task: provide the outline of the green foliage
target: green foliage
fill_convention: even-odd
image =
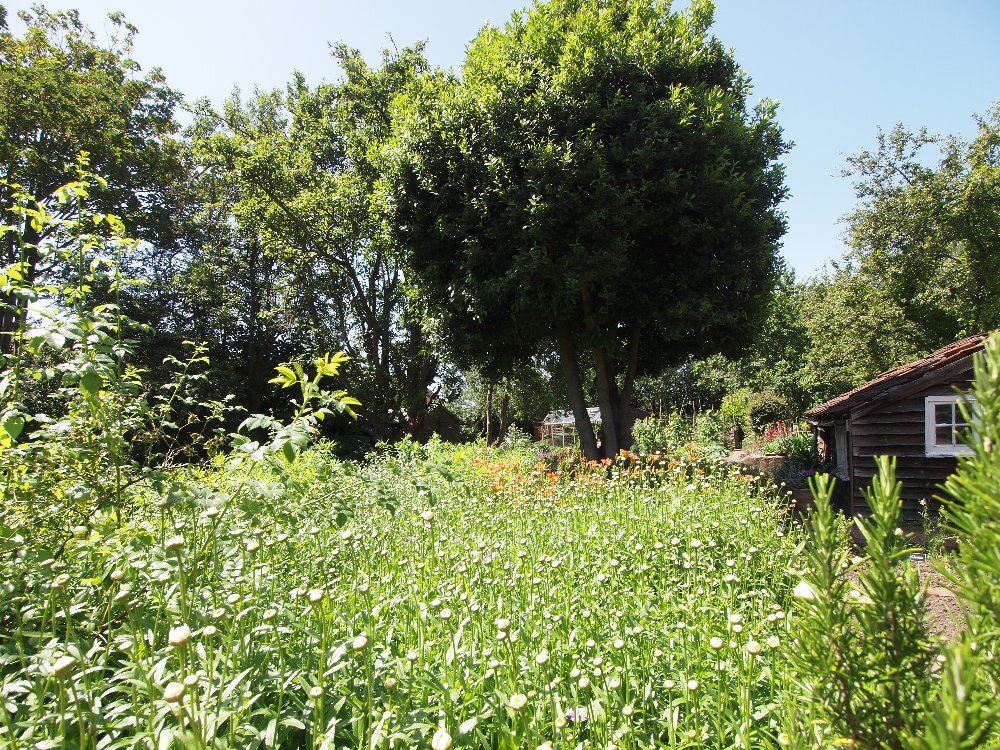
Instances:
[[[68,740],[89,748],[101,741],[129,745],[217,747],[378,748],[393,743],[425,747],[446,731],[455,746],[534,748],[548,741],[602,748],[626,738],[638,747],[770,746],[778,729],[775,676],[783,661],[790,591],[784,565],[794,560],[799,536],[786,527],[775,496],[714,463],[580,465],[555,477],[533,469],[534,452],[404,441],[358,465],[337,463],[326,450],[308,449],[287,473],[268,462],[181,473],[182,489],[137,505],[124,527],[99,514],[69,540],[61,558],[42,565],[23,541],[7,541],[0,611],[0,689],[8,699],[0,726],[0,745]],[[717,650],[707,644],[722,635],[726,640]]]
[[[800,290],[800,314],[808,335],[808,343],[803,352],[803,362],[799,374],[800,385],[813,406],[854,388],[882,373],[936,348],[902,314],[888,296],[886,288],[875,278],[860,271],[853,264],[846,264],[805,283]],[[946,339],[940,345],[949,343],[954,339]]]
[[[221,388],[230,388],[249,411],[282,410],[283,405],[266,399],[268,379],[275,365],[342,348],[351,358],[347,374],[363,403],[357,426],[374,442],[419,430],[428,407],[427,390],[442,376],[434,327],[413,287],[400,248],[389,231],[395,221],[390,189],[397,149],[395,109],[428,68],[420,45],[384,54],[378,65],[368,65],[358,51],[339,45],[333,54],[344,74],[339,81],[311,86],[298,74],[284,88],[242,96],[237,92],[216,111],[206,102],[197,103],[184,157],[197,168],[185,186],[187,203],[182,219],[185,254],[152,252],[137,271],[152,282],[133,298],[133,307],[155,319],[162,339],[195,338],[209,343]]]
[[[750,401],[754,393],[748,388],[739,388],[726,394],[722,401],[719,409],[731,428],[741,428],[747,431],[750,427],[749,414]]]
[[[794,456],[808,460],[812,454],[812,435],[807,432],[793,432],[786,435],[782,435],[762,444],[759,452],[766,454],[776,454],[790,456]]]
[[[105,46],[82,24],[77,12],[50,12],[38,4],[19,14],[27,29],[18,37],[4,23],[0,23],[0,156],[0,206],[7,208],[21,192],[48,203],[59,187],[71,179],[81,151],[88,154],[90,167],[102,175],[102,183],[91,191],[90,200],[95,212],[115,213],[123,218],[139,238],[169,245],[175,196],[170,188],[181,170],[173,134],[177,127],[172,114],[180,96],[166,85],[158,69],[142,77],[138,66],[130,57],[134,29],[118,14],[111,14],[105,28],[109,37]],[[27,279],[47,270],[32,248],[55,240],[44,233],[55,225],[29,226],[23,228],[26,246],[16,245],[8,233],[0,247],[0,264],[7,266],[20,262]],[[26,308],[7,296],[0,326],[5,345],[25,316]],[[58,215],[61,207],[56,200],[46,206],[50,212]],[[92,232],[103,231],[103,227],[91,227]]]
[[[221,447],[213,428],[219,428],[227,408],[224,402],[198,400],[206,360],[203,347],[194,345],[187,359],[166,358],[164,383],[153,389],[144,380],[145,373],[131,364],[136,342],[127,336],[138,326],[112,304],[92,304],[95,287],[116,294],[128,281],[122,277],[118,257],[135,243],[124,236],[121,222],[115,216],[91,213],[85,203],[91,192],[87,180],[61,187],[54,197],[63,218],[49,214],[45,205],[19,192],[11,210],[15,223],[0,226],[4,239],[13,236],[16,245],[26,246],[24,227],[31,224],[35,237],[44,234],[54,240],[30,248],[46,265],[65,265],[67,282],[57,286],[30,279],[22,262],[13,264],[0,271],[0,291],[14,299],[37,303],[37,321],[25,321],[12,332],[13,353],[5,355],[0,380],[0,467],[4,489],[3,522],[9,535],[28,540],[37,552],[62,550],[71,529],[109,511],[121,523],[144,492],[170,492],[169,469],[181,460],[202,459]],[[342,391],[326,392],[320,386],[320,379],[338,376],[346,355],[339,354],[316,359],[316,376],[308,379],[300,365],[281,369],[272,383],[301,389],[293,420],[288,425],[259,414],[247,420],[247,428],[267,427],[271,439],[264,447],[240,438],[241,448],[258,460],[279,452],[289,461],[312,440],[319,422],[332,413],[352,413],[358,402]],[[46,412],[31,412],[23,398],[27,384],[44,384]]]
[[[314,361],[315,374],[310,378],[301,364],[283,365],[277,367],[277,375],[268,382],[279,385],[282,389],[298,387],[300,392],[299,398],[293,401],[294,413],[287,425],[270,416],[258,414],[248,417],[240,426],[240,431],[267,430],[270,438],[267,443],[261,444],[244,435],[236,435],[234,445],[239,450],[250,454],[257,460],[280,453],[287,462],[292,462],[301,451],[308,447],[319,431],[319,424],[328,416],[344,414],[357,418],[353,407],[362,405],[358,400],[347,395],[346,390],[326,391],[319,384],[326,378],[336,379],[340,374],[340,368],[349,358],[342,351],[333,355],[325,354]]]
[[[762,434],[767,427],[778,422],[787,422],[794,416],[792,407],[788,399],[777,393],[770,391],[763,391],[752,396],[747,404],[747,414],[751,426],[757,434]]]
[[[845,261],[802,285],[798,297],[799,317],[806,334],[801,347],[801,363],[797,378],[806,400],[816,404],[859,385],[889,369],[915,359],[969,334],[1000,326],[1000,246],[997,242],[1000,210],[996,197],[1000,180],[1000,104],[977,121],[978,131],[971,143],[956,137],[931,136],[924,129],[913,133],[898,125],[889,133],[878,132],[876,146],[850,159],[848,173],[854,177],[859,207],[846,217],[850,250]]]
[[[931,136],[923,129],[914,133],[898,125],[888,134],[878,131],[876,149],[863,152],[849,161],[860,205],[848,218],[848,240],[861,269],[873,284],[881,285],[900,315],[919,330],[919,340],[932,349],[958,338],[961,333],[987,330],[1000,326],[1000,209],[997,199],[1000,182],[1000,102],[984,117],[976,119],[977,135],[970,143],[956,137]],[[937,148],[941,160],[932,166],[927,150]]]
[[[923,598],[916,570],[908,560],[909,552],[904,536],[898,530],[901,510],[900,485],[895,479],[895,460],[878,458],[878,475],[865,495],[873,516],[854,521],[866,541],[863,557],[849,558],[830,503],[834,479],[829,475],[818,475],[811,485],[816,503],[815,511],[809,515],[809,537],[806,545],[807,571],[798,587],[797,624],[791,658],[798,676],[795,692],[802,703],[796,734],[801,740],[819,735],[832,744],[851,742],[853,746],[871,748],[905,748],[905,736],[915,734],[923,723],[923,715],[912,707],[922,705],[931,688],[930,666],[933,656],[923,620]]]
[[[725,446],[729,439],[729,427],[721,411],[707,410],[696,414],[691,438],[701,446]]]
[[[648,455],[657,454],[670,454],[678,449],[688,442],[690,431],[687,423],[679,412],[671,412],[665,420],[654,416],[650,416],[636,421],[632,427],[633,443],[632,450],[637,453]]]
[[[974,380],[971,394],[975,399],[975,407],[962,403],[963,416],[973,426],[967,440],[974,454],[960,460],[958,470],[944,484],[946,495],[942,508],[946,528],[958,538],[960,547],[954,580],[970,607],[969,627],[977,642],[981,659],[988,669],[989,683],[995,704],[1000,682],[1000,548],[996,541],[1000,535],[1000,407],[1000,333],[995,332],[987,339],[984,351],[976,355]]]
[[[709,35],[712,5],[698,2],[681,14],[654,0],[583,2],[556,0],[515,15],[503,30],[487,27],[470,46],[461,78],[429,77],[425,98],[414,103],[408,131],[408,153],[400,176],[398,208],[400,241],[410,249],[413,270],[442,324],[442,331],[459,364],[474,364],[490,375],[502,375],[514,362],[534,355],[540,346],[558,351],[580,430],[584,403],[579,353],[594,367],[606,449],[611,454],[622,439],[636,375],[658,373],[692,355],[739,351],[747,342],[744,334],[763,313],[777,272],[776,244],[785,227],[777,206],[785,192],[778,159],[785,150],[771,101],[749,109],[749,83],[722,43]],[[588,456],[594,447],[580,431]]]

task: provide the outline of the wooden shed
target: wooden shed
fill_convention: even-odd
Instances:
[[[933,502],[939,486],[955,470],[958,456],[970,451],[957,436],[965,425],[957,405],[962,393],[968,391],[972,378],[973,354],[984,347],[985,335],[974,335],[951,344],[921,359],[883,373],[871,381],[806,412],[804,416],[813,428],[814,442],[841,480],[846,483],[845,510],[851,514],[867,514],[868,508],[861,491],[870,486],[875,470],[875,455],[897,456],[897,478],[903,482],[903,521],[912,525],[919,521],[921,499]]]

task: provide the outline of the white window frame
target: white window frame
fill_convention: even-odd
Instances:
[[[964,400],[975,409],[975,399],[971,395],[957,395],[929,396],[925,397],[925,451],[927,456],[956,456],[971,455],[973,452],[971,448],[965,444],[943,445],[938,444],[936,438],[936,406],[946,404],[953,405],[953,418],[959,416],[958,403]]]

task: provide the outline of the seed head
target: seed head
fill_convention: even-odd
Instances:
[[[746,648],[749,653],[753,655],[759,654],[762,650],[762,645],[755,640],[751,640],[747,642]]]
[[[168,684],[164,690],[163,699],[169,703],[176,703],[180,701],[184,694],[186,689],[184,684],[181,682],[173,681]]]
[[[356,652],[363,652],[367,647],[369,642],[367,637],[363,634],[354,638],[352,642],[352,649]]]
[[[65,588],[66,584],[69,582],[70,578],[69,574],[61,573],[54,579],[51,585],[53,589],[58,590]]]
[[[324,689],[321,685],[317,685],[310,688],[309,693],[310,697],[315,700],[318,699],[324,695]]]
[[[326,593],[321,589],[313,589],[308,592],[308,598],[311,603],[316,604],[322,601]]]
[[[203,628],[202,633],[202,638],[210,638],[214,637],[217,633],[217,628],[213,625],[208,625]]]
[[[189,674],[184,678],[183,683],[187,689],[194,688],[198,684],[199,680],[198,675],[194,674]]]
[[[712,637],[710,640],[710,647],[714,650],[718,651],[723,647],[724,643],[721,637]]]
[[[452,737],[444,727],[442,727],[437,730],[433,736],[431,744],[432,750],[449,750],[452,746]]]
[[[793,595],[799,598],[807,601],[816,599],[816,593],[809,583],[802,579],[793,590]]]
[[[73,656],[65,655],[57,659],[53,667],[53,675],[56,677],[61,679],[67,677],[72,674],[76,667],[77,661]]]
[[[496,620],[496,625],[499,632],[505,633],[509,631],[512,625],[511,620],[504,618],[500,618]]]
[[[184,547],[185,541],[183,535],[176,535],[167,539],[164,546],[168,551],[176,551],[180,550]]]
[[[525,708],[528,702],[527,695],[516,693],[510,697],[509,702],[510,707],[516,712],[518,712]]]
[[[780,645],[780,639],[776,636],[770,636],[766,641],[767,646],[771,649],[777,649]]]
[[[192,636],[192,632],[189,626],[183,624],[179,626],[171,628],[169,632],[168,639],[169,644],[175,648],[181,648],[185,646]]]
[[[699,682],[695,679],[690,679],[687,683],[688,690],[693,692],[697,690],[699,686]]]
[[[548,651],[544,649],[538,653],[535,658],[535,662],[540,666],[546,664],[549,660],[549,655]]]

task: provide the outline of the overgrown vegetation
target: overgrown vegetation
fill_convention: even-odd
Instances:
[[[802,524],[787,512],[786,490],[716,461],[733,430],[806,463],[809,438],[784,427],[801,406],[855,381],[878,363],[995,320],[997,112],[984,119],[973,143],[947,142],[938,168],[922,167],[916,151],[937,141],[899,130],[853,161],[863,205],[850,221],[855,264],[801,287],[775,264],[783,144],[770,106],[746,113],[747,83],[727,51],[710,35],[710,3],[673,15],[656,2],[576,4],[559,0],[476,40],[463,83],[428,67],[419,46],[388,54],[373,68],[346,46],[336,50],[344,81],[232,99],[220,112],[199,104],[191,131],[174,139],[177,93],[127,59],[133,29],[115,15],[116,39],[104,50],[74,15],[32,10],[21,40],[0,20],[0,97],[8,115],[1,153],[0,280],[0,746],[18,748],[426,747],[533,748],[763,747],[970,748],[1000,743],[995,725],[1000,697],[1000,333],[976,356],[975,408],[964,407],[972,452],[945,486],[942,533],[954,535],[960,552],[945,571],[963,602],[964,626],[951,643],[928,635],[923,588],[899,523],[899,489],[889,460],[872,483],[860,549],[830,506],[832,479],[812,476],[817,508]],[[516,423],[568,395],[578,415],[589,397],[610,417],[604,456],[539,452]],[[461,390],[494,446],[417,443],[431,404]],[[731,236],[711,289],[663,292],[680,278],[667,257],[629,256],[633,249],[703,247]],[[422,241],[423,286],[434,276],[439,241],[469,260],[472,236],[486,256],[464,279],[444,279],[435,313],[400,237]],[[340,461],[328,437],[359,417],[368,439],[387,438],[361,462]],[[614,450],[635,388],[669,416],[636,422],[633,452]],[[615,133],[637,102],[658,123],[634,152]],[[742,320],[763,319],[756,343],[740,361],[689,356],[743,348]],[[422,212],[399,196],[429,197],[436,179],[452,192],[444,211]],[[644,96],[624,100],[605,75],[613,63]],[[493,197],[469,199],[448,153]],[[905,331],[898,349],[858,352],[885,331]],[[540,258],[551,249],[584,263],[578,275]],[[734,202],[671,202],[680,189],[701,197],[737,192]],[[512,317],[501,359],[478,356]],[[681,112],[726,111],[705,130]],[[720,339],[652,336],[700,326]],[[525,123],[507,106],[526,97],[538,120]],[[513,248],[522,254],[514,273],[494,280]],[[479,309],[455,292],[482,281]],[[446,360],[464,354],[482,370],[462,373]],[[702,83],[676,87],[674,62]],[[633,206],[652,201],[663,209],[655,223]],[[131,241],[112,209],[123,213],[144,242]],[[802,484],[818,467],[802,465],[788,484]],[[952,281],[975,303],[955,308]],[[729,180],[737,150],[748,169]],[[823,327],[833,308],[846,326]],[[597,133],[588,106],[605,110]],[[559,357],[568,384],[553,385]],[[551,66],[550,46],[568,55]],[[655,374],[688,355],[680,370]]]

